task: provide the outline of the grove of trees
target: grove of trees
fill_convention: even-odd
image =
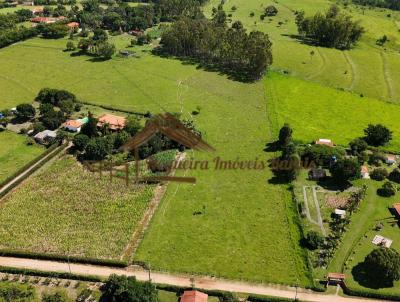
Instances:
[[[306,17],[304,11],[297,12],[296,18],[296,22],[299,34],[310,42],[321,46],[340,49],[349,49],[359,40],[364,32],[363,28],[359,23],[359,21],[353,21],[351,16],[341,12],[339,8],[334,4],[325,14],[318,12],[314,16]]]
[[[259,31],[252,31],[249,34],[240,21],[235,22],[229,27],[226,23],[226,16],[221,5],[218,10],[214,10],[213,19],[209,20],[204,18],[181,18],[170,26],[162,35],[162,51],[167,54],[180,57],[193,59],[200,63],[227,73],[238,79],[246,81],[260,79],[266,72],[268,68],[272,63],[272,53],[271,48],[272,44],[268,37],[268,35]]]

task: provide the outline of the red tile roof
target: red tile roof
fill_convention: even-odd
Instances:
[[[67,127],[72,127],[77,128],[81,127],[83,123],[77,120],[67,120],[69,121],[65,122],[64,126]]]
[[[328,279],[335,279],[344,280],[345,278],[345,274],[339,273],[329,273],[328,275]]]
[[[68,27],[73,28],[79,27],[80,24],[77,22],[71,22],[67,24]]]
[[[367,166],[361,166],[361,173],[368,173],[369,171]]]
[[[110,114],[105,114],[99,118],[97,126],[99,127],[103,127],[106,124],[108,124],[110,129],[115,130],[119,130],[124,128],[126,124],[126,118],[124,117],[114,115]]]
[[[400,217],[400,203],[395,203],[394,205],[393,203],[393,208],[394,208],[398,216],[399,215]]]
[[[207,302],[208,300],[208,295],[199,291],[192,290],[194,291],[185,291],[181,298],[180,302]]]

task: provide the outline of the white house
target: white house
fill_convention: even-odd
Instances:
[[[77,120],[69,120],[65,123],[64,124],[64,128],[69,131],[74,132],[75,132],[79,133],[83,124],[81,121]]]

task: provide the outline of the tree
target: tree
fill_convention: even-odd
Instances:
[[[102,298],[106,301],[131,302],[158,302],[158,294],[156,289],[154,285],[150,282],[138,282],[135,277],[129,277],[123,276],[111,275],[105,284],[103,288],[103,293]]]
[[[55,111],[53,108],[52,110],[48,112],[41,117],[41,121],[45,127],[49,129],[54,130],[60,127],[63,122],[65,122],[66,119],[63,112],[61,111]]]
[[[112,147],[106,137],[96,137],[91,139],[90,139],[85,148],[85,158],[88,160],[104,160],[112,151]]]
[[[314,231],[310,231],[307,235],[305,239],[306,239],[307,244],[310,249],[314,250],[322,246],[325,240],[325,238],[318,233]]]
[[[378,180],[376,181],[381,181],[387,178],[389,174],[387,170],[384,168],[375,168],[370,174],[371,179]]]
[[[330,171],[334,179],[339,182],[345,182],[349,180],[353,180],[359,178],[360,178],[360,165],[358,161],[354,159],[348,159],[344,158],[346,159],[340,159],[335,163],[331,166]]]
[[[400,183],[400,170],[397,168],[393,170],[389,175],[389,180],[394,181],[392,182]]]
[[[64,99],[58,102],[58,106],[62,112],[63,111],[65,114],[69,115],[74,111],[75,105],[74,101],[70,99]]]
[[[285,123],[283,127],[280,129],[279,134],[279,143],[280,147],[284,147],[285,146],[290,142],[292,141],[292,137],[293,131],[289,124]]]
[[[83,134],[78,134],[74,137],[73,142],[73,143],[76,149],[80,151],[83,151],[86,147],[90,139],[87,135]]]
[[[400,280],[400,254],[396,250],[389,248],[382,247],[372,251],[369,255],[367,255],[364,261],[365,266],[367,271],[371,272],[377,280],[382,279],[389,282]]]
[[[115,45],[110,43],[105,42],[100,44],[97,47],[97,55],[107,60],[112,58],[116,51],[116,49]]]
[[[16,113],[19,118],[26,120],[30,119],[34,117],[35,117],[36,111],[34,107],[30,104],[21,104],[16,107],[17,111]]]
[[[43,124],[44,123],[39,122],[35,122],[33,125],[33,129],[35,134],[43,131],[47,129],[46,128]]]
[[[275,6],[271,5],[269,7],[268,5],[265,9],[265,15],[268,16],[276,16],[278,14],[278,10]]]
[[[358,155],[360,154],[367,149],[368,146],[365,140],[361,138],[356,138],[349,143],[350,147],[351,150],[353,155]]]
[[[392,138],[392,131],[391,131],[386,127],[380,124],[376,124],[376,125],[369,124],[367,128],[365,129],[364,130],[365,136],[365,140],[369,145],[374,146],[382,146],[388,143]]]
[[[114,149],[119,149],[122,145],[126,143],[130,136],[126,131],[122,131],[116,134],[115,133],[114,142]]]
[[[90,138],[97,136],[98,134],[97,125],[98,121],[89,111],[88,118],[88,122],[82,126],[81,133],[86,135]]]
[[[388,181],[386,181],[383,185],[381,189],[380,187],[377,191],[378,195],[385,197],[395,196],[393,195],[395,195],[397,191],[397,187],[392,183]]]
[[[108,39],[108,35],[106,31],[101,29],[96,29],[95,31],[94,29],[94,33],[93,40],[97,43],[103,43],[107,41]]]
[[[39,109],[40,115],[45,115],[49,112],[53,110],[54,110],[53,105],[49,103],[42,103],[39,105]]]
[[[126,124],[124,130],[132,136],[134,136],[141,128],[140,120],[137,116],[131,115],[129,115],[126,120]]]

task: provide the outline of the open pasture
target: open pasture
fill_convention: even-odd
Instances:
[[[307,144],[320,138],[331,138],[336,144],[347,145],[353,138],[363,136],[363,131],[370,123],[374,124],[379,123],[383,124],[393,131],[393,141],[385,148],[396,151],[400,150],[400,142],[399,119],[400,109],[399,105],[373,99],[342,91],[306,81],[273,73],[265,79],[270,116],[276,125],[283,125],[286,121],[294,128],[294,138]]]
[[[326,0],[282,0],[278,1],[240,0],[231,0],[225,4],[225,9],[228,14],[232,14],[231,20],[240,20],[250,30],[260,30],[268,33],[273,43],[274,62],[273,67],[278,70],[284,70],[295,76],[329,86],[356,92],[363,95],[393,102],[400,102],[399,86],[400,78],[396,62],[400,60],[400,43],[399,32],[400,16],[399,12],[382,9],[365,9],[351,5],[344,11],[353,16],[355,20],[360,20],[366,31],[362,39],[354,49],[347,51],[312,46],[304,44],[297,38],[298,33],[296,25],[294,12],[304,10],[308,16],[318,11],[325,12],[333,2]],[[267,17],[262,21],[260,16],[267,5],[274,5],[279,11],[276,17]],[[387,35],[390,42],[384,47],[376,46],[376,40],[383,36]],[[211,8],[218,6],[219,0],[211,0],[206,8],[206,14],[210,16]],[[232,6],[236,6],[236,10],[232,10]],[[253,11],[254,17],[249,16]]]

